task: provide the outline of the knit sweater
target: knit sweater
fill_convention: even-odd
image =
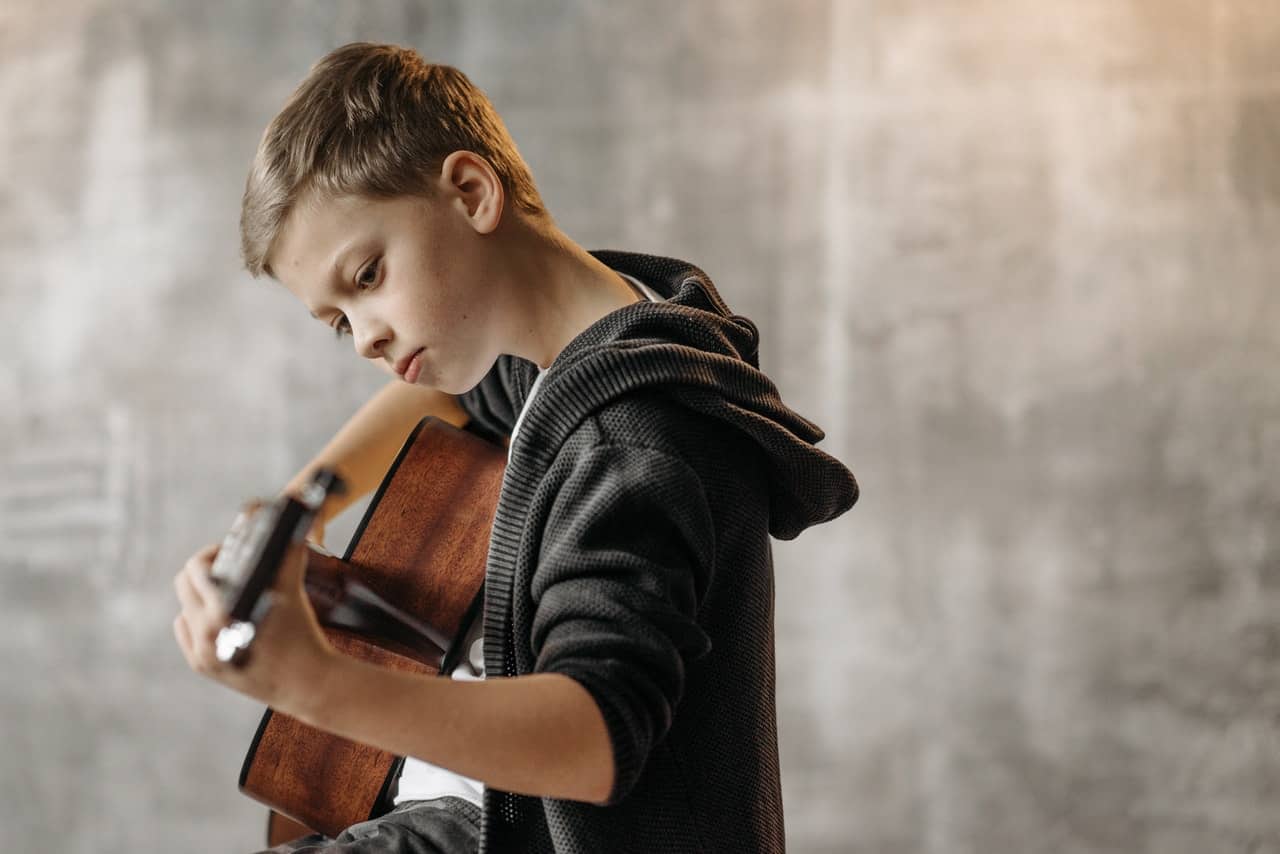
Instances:
[[[606,723],[617,773],[606,805],[522,796],[486,788],[481,851],[610,854],[670,852],[781,852],[785,848],[776,738],[772,537],[788,539],[851,508],[859,493],[850,470],[815,446],[824,433],[783,403],[774,384],[758,369],[758,332],[751,320],[731,313],[704,272],[680,260],[620,252],[594,252],[601,262],[644,281],[666,300],[629,304],[604,316],[573,339],[548,367],[513,443],[499,498],[486,567],[484,622],[486,672],[494,677],[553,671],[576,679],[595,699]],[[538,371],[529,361],[503,354],[479,384],[459,398],[474,431],[495,438],[508,436]]]

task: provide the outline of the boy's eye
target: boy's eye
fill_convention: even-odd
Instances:
[[[376,280],[379,260],[375,259],[363,268],[356,277],[357,290],[366,290],[372,287]],[[335,336],[340,339],[351,334],[350,324],[345,316],[340,316],[334,326]]]
[[[362,269],[357,276],[356,283],[358,288],[366,289],[373,286],[376,280],[379,260],[375,259]]]

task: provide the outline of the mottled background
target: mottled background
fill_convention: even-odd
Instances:
[[[849,515],[776,547],[780,733],[790,851],[957,854],[1280,852],[1280,383],[1280,239],[1280,4],[1275,0],[797,0],[301,3],[5,1],[0,7],[0,706],[0,846],[19,852],[247,851],[261,840],[262,810],[236,792],[236,775],[260,707],[190,673],[171,638],[172,576],[193,549],[218,537],[240,499],[277,490],[386,377],[341,347],[282,290],[238,270],[237,216],[244,175],[262,128],[315,59],[355,38],[401,42],[463,69],[496,100],[562,227],[582,244],[676,255],[698,262],[763,333],[762,362],[792,405],[828,430],[824,446],[856,471],[864,496]],[[351,534],[357,512],[331,528],[331,543]]]

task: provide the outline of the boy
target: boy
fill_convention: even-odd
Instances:
[[[703,271],[679,260],[619,252],[586,252],[564,235],[545,210],[526,167],[489,102],[461,73],[394,46],[352,43],[319,61],[265,132],[246,185],[241,222],[245,266],[280,281],[320,321],[353,338],[356,351],[396,376],[291,483],[297,486],[318,464],[334,465],[353,487],[348,499],[374,488],[415,421],[431,413],[508,445],[508,460],[487,561],[483,618],[468,661],[452,679],[428,679],[392,672],[334,653],[302,592],[304,549],[294,549],[280,575],[278,604],[263,624],[249,666],[237,671],[220,667],[211,640],[225,620],[207,576],[215,546],[196,553],[174,580],[182,607],[173,628],[191,668],[315,726],[407,756],[391,814],[349,829],[336,841],[311,836],[276,850],[364,852],[405,851],[710,852],[782,851],[784,843],[776,741],[770,535],[787,539],[850,508],[858,487],[847,468],[814,447],[823,432],[784,405],[758,364],[756,327],[730,312]]]

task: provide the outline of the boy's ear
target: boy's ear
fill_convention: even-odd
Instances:
[[[501,220],[504,208],[505,196],[502,183],[492,166],[483,156],[470,151],[460,150],[452,152],[442,163],[438,188],[453,205],[457,205],[473,228],[480,234],[492,233]]]

